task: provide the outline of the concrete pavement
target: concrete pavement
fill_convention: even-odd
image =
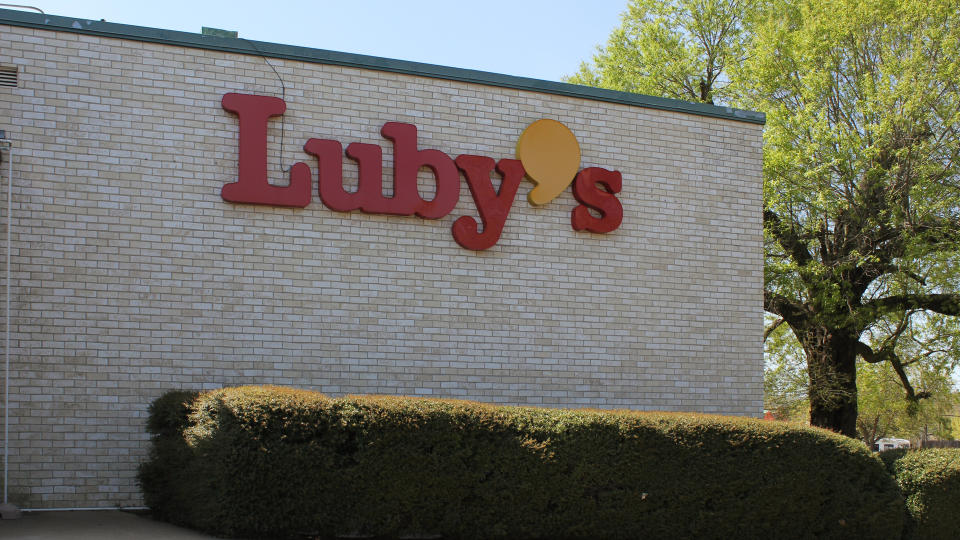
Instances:
[[[148,516],[116,510],[96,510],[92,511],[57,511],[25,512],[20,519],[10,520],[0,520],[0,539],[7,540],[199,540],[209,540],[213,537],[152,519]]]

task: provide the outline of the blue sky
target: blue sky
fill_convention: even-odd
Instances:
[[[204,26],[238,31],[240,36],[249,39],[473,69],[557,81],[563,76],[575,73],[581,61],[591,59],[597,45],[605,43],[611,31],[618,25],[628,0],[488,0],[481,2],[426,0],[388,1],[383,0],[235,1],[173,0],[150,2],[139,0],[13,0],[9,3],[33,5],[49,14],[184,31],[197,32]]]

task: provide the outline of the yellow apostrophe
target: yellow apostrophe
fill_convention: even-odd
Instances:
[[[558,121],[547,119],[541,119],[529,125],[520,136],[517,143],[517,156],[524,168],[529,179],[536,185],[529,193],[528,200],[532,205],[542,205],[550,202],[568,187],[578,173],[581,157],[579,143],[570,129]]]

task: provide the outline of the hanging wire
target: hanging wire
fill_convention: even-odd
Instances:
[[[35,10],[41,14],[46,15],[44,11],[39,8],[32,6],[27,5],[11,4],[1,3],[0,7],[9,8],[15,8]]]
[[[281,87],[281,97],[285,103],[286,93],[286,89],[285,84],[277,69],[270,63],[268,59],[258,47],[251,41],[244,38],[240,38],[258,53],[266,64],[272,69]],[[285,119],[283,115],[280,116],[280,124],[281,133],[280,150],[279,170],[285,173],[289,172],[293,165],[284,168],[283,163],[285,136]]]

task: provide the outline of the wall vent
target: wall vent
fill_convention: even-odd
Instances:
[[[0,87],[18,87],[18,70],[16,66],[0,66]]]

